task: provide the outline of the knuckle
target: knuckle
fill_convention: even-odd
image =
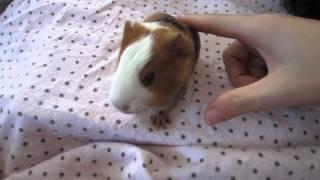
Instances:
[[[261,20],[269,21],[273,19],[274,15],[273,14],[265,13],[267,14],[263,14],[255,15],[256,20],[259,22],[263,21]]]
[[[283,17],[282,15],[278,14],[262,14],[258,15],[255,15],[255,19],[254,23],[255,23],[257,28],[260,28],[265,29],[265,27],[268,27],[270,29],[276,28],[279,25],[278,20],[279,18]]]
[[[228,47],[224,50],[222,54],[222,58],[224,63],[228,62],[232,56],[233,52],[234,49],[233,44],[232,45]]]
[[[228,48],[223,51],[222,58],[225,63],[228,59],[229,58],[230,58],[230,47]]]
[[[267,14],[263,14],[255,15],[255,20],[260,23],[263,24],[263,23],[274,24],[272,23],[276,21],[274,20],[280,18],[285,17],[284,15],[277,13],[265,13]]]
[[[250,109],[250,105],[248,101],[246,99],[239,95],[235,94],[231,94],[230,99],[231,107],[232,105],[234,113],[238,115],[241,114],[247,113]]]
[[[254,15],[250,22],[247,23],[247,26],[245,26],[245,32],[248,37],[251,37],[250,41],[251,40],[257,43],[258,44],[264,44],[266,40],[267,41],[268,41],[270,37],[270,31],[274,32],[275,31],[281,27],[281,24],[279,18],[280,15],[268,14],[261,14],[259,15]]]

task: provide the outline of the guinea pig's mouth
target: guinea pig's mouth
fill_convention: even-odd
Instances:
[[[139,114],[143,112],[142,110],[128,110],[118,109],[119,111],[125,114]]]
[[[145,110],[146,112],[146,108],[138,108],[130,109],[129,107],[129,111],[128,109],[127,114],[139,114],[144,112]]]
[[[138,114],[143,112],[146,111],[146,108],[142,107],[139,107],[127,105],[120,105],[122,106],[115,104],[117,103],[113,103],[113,105],[114,105],[116,109],[125,114]]]

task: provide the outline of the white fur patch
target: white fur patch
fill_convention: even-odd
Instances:
[[[142,25],[148,29],[148,30],[153,31],[157,30],[158,29],[168,29],[167,27],[163,26],[158,22],[144,22],[146,23],[141,23],[141,25]]]
[[[152,93],[146,88],[142,85],[139,79],[139,74],[142,69],[150,59],[152,52],[151,52],[153,44],[152,34],[144,37],[129,45],[123,52],[120,58],[120,61],[116,72],[113,78],[111,86],[110,95],[111,100],[113,104],[121,110],[122,107],[127,106],[128,108],[127,113],[136,113],[145,110],[144,102],[152,97]]]

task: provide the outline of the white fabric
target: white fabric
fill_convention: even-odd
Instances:
[[[165,130],[155,130],[147,115],[137,116],[125,115],[114,109],[107,99],[115,61],[117,57],[123,26],[126,20],[141,21],[145,15],[155,11],[165,11],[172,14],[193,13],[207,13],[251,14],[269,12],[284,12],[279,0],[266,1],[240,0],[210,0],[162,1],[150,0],[140,1],[120,0],[116,1],[82,0],[57,0],[53,1],[35,0],[14,0],[0,17],[0,178],[5,179],[184,179],[271,179],[300,179],[309,180],[316,179],[320,176],[319,119],[319,108],[315,107],[286,108],[250,113],[212,127],[207,126],[202,119],[202,110],[210,99],[231,88],[220,56],[231,40],[211,35],[201,34],[202,49],[200,59],[185,97],[171,113],[174,122]]]

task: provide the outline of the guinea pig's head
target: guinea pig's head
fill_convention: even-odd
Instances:
[[[151,109],[154,110],[166,110],[172,106],[183,89],[186,85],[192,73],[195,61],[194,45],[188,35],[176,29],[164,26],[157,22],[148,22],[140,23],[126,22],[117,64],[117,68],[111,84],[110,97],[111,102],[116,108],[125,113],[137,113]]]

